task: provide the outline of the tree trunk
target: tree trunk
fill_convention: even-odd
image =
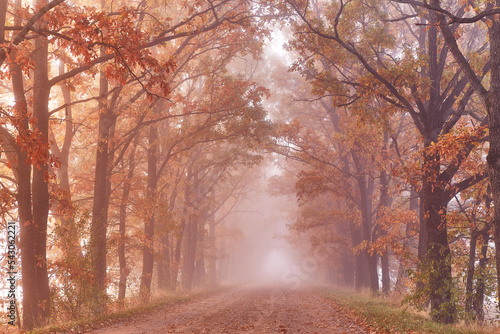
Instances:
[[[27,157],[25,153],[19,155],[19,161],[15,172],[18,185],[17,194],[18,210],[20,230],[20,239],[21,261],[23,297],[22,301],[23,309],[23,327],[28,330],[32,329],[40,323],[39,316],[39,310],[37,296],[37,262],[35,252],[33,239],[35,235],[35,228],[33,223],[31,201],[31,165],[26,162]]]
[[[217,284],[217,274],[216,263],[217,253],[216,246],[215,225],[214,216],[212,215],[209,220],[208,225],[209,223],[208,246],[209,250],[207,258],[208,280],[208,287],[215,287]]]
[[[161,240],[160,255],[157,266],[158,270],[158,286],[159,290],[163,290],[167,289],[171,290],[172,286],[171,277],[171,250],[170,235],[171,234],[167,233],[162,236]]]
[[[64,140],[60,149],[51,131],[51,146],[52,154],[59,160],[59,166],[56,171],[59,182],[59,195],[52,205],[52,210],[53,214],[60,221],[61,231],[58,237],[58,246],[62,249],[64,259],[73,266],[78,266],[83,258],[83,254],[80,242],[80,238],[75,223],[73,212],[68,213],[68,209],[71,204],[71,195],[69,175],[69,157],[73,136],[73,125],[71,101],[71,94],[66,82],[62,82],[60,86],[64,101],[64,103],[68,105],[65,109],[65,131]],[[63,60],[59,58],[59,75],[63,75],[65,71],[65,64]]]
[[[189,184],[192,179],[192,187],[190,191],[189,186],[186,186],[185,197],[185,211],[184,213],[187,221],[184,230],[184,252],[182,276],[183,289],[186,291],[191,291],[193,284],[193,279],[196,255],[198,228],[199,211],[195,207],[197,203],[199,188],[199,181],[197,172],[193,173],[191,164],[188,168],[187,183]]]
[[[473,304],[472,306],[473,300],[473,283],[475,272],[476,250],[477,236],[478,238],[477,228],[474,226],[471,230],[471,236],[469,250],[469,259],[468,263],[466,283],[465,300],[465,306],[466,320],[470,320],[473,319]]]
[[[32,208],[31,179],[31,173],[32,167],[28,160],[28,153],[20,148],[17,148],[17,164],[14,165],[14,172],[17,182],[17,196],[20,236],[21,263],[23,296],[22,302],[23,308],[23,327],[28,330],[32,329],[40,323],[39,316],[40,318],[37,297],[37,263],[34,246],[35,227],[33,223]],[[21,139],[29,129],[29,119],[26,100],[25,98],[22,71],[18,63],[13,62],[8,65],[10,65],[12,84],[15,101],[14,113],[21,121],[18,130]],[[14,10],[20,9],[21,5],[21,0],[16,0]],[[14,20],[14,25],[21,25],[21,18],[16,16]],[[12,54],[12,59],[15,59],[15,54]]]
[[[500,23],[496,17],[490,20],[491,24],[489,28],[490,57],[491,65],[491,70],[490,89],[486,97],[486,107],[488,112],[489,122],[490,145],[487,160],[490,181],[494,206],[494,217],[492,222],[493,232],[493,237],[495,244],[495,258],[496,264],[498,293],[500,296]],[[500,0],[496,0],[496,6],[500,6]]]
[[[417,256],[418,260],[417,267],[417,273],[423,273],[425,269],[421,266],[424,266],[425,259],[427,252],[427,235],[426,222],[424,218],[425,216],[424,202],[422,199],[423,194],[421,189],[418,197],[420,197],[419,214],[419,228],[418,251]],[[425,287],[425,283],[424,278],[419,276],[417,278],[416,287],[417,291],[423,291]]]
[[[122,195],[119,208],[119,230],[120,240],[117,251],[118,255],[120,272],[119,287],[118,300],[124,300],[126,293],[126,284],[128,275],[130,271],[126,262],[126,249],[125,245],[126,235],[126,227],[127,207],[129,203],[129,197],[131,189],[131,184],[136,164],[135,161],[135,153],[140,135],[136,135],[134,142],[128,161],[128,172],[124,183]]]
[[[106,237],[108,218],[109,196],[108,192],[109,174],[109,149],[110,133],[114,120],[113,112],[108,108],[106,96],[108,92],[108,81],[103,71],[100,71],[99,126],[98,139],[96,157],[93,206],[89,248],[91,259],[91,266],[94,277],[93,284],[94,290],[92,298],[96,301],[93,303],[95,312],[101,312],[105,304],[106,292],[106,267],[107,237]]]
[[[19,155],[19,161],[15,172],[18,185],[17,194],[18,210],[20,230],[20,238],[21,262],[23,297],[22,301],[23,309],[23,327],[28,330],[32,329],[40,323],[39,316],[39,310],[37,298],[37,262],[33,245],[34,230],[35,230],[32,217],[31,188],[31,165],[26,163],[27,155],[24,153]]]
[[[174,255],[174,262],[170,269],[171,271],[171,281],[172,285],[171,289],[172,291],[176,291],[177,286],[178,276],[181,260],[182,248],[182,243],[185,227],[185,222],[184,220],[181,224],[180,231],[179,235],[177,237]]]
[[[376,214],[378,224],[376,229],[378,233],[374,233],[377,239],[380,236],[385,236],[387,233],[386,229],[380,226],[379,220],[383,218],[384,213],[386,209],[390,207],[392,203],[392,199],[389,194],[390,178],[387,172],[383,168],[380,171],[380,197],[378,206]],[[382,284],[382,290],[383,294],[388,295],[391,289],[390,284],[390,273],[388,247],[384,246],[385,251],[381,254]],[[388,131],[384,131],[384,139],[383,152],[386,153],[389,140],[389,135]]]
[[[129,269],[127,268],[125,247],[126,229],[126,204],[124,204],[128,202],[128,196],[130,189],[126,182],[122,197],[122,201],[120,205],[119,212],[119,231],[120,239],[117,251],[118,252],[119,266],[120,272],[119,285],[118,300],[124,300],[126,295],[126,290],[127,278],[129,273]]]
[[[205,269],[205,235],[204,220],[198,227],[197,235],[198,233],[197,242],[197,253],[195,257],[196,258],[195,263],[194,287],[203,287],[205,284],[205,278],[206,274]],[[205,218],[206,214],[203,214],[203,218]]]
[[[438,175],[440,167],[439,160],[439,156],[424,154],[424,167],[425,165],[423,184],[421,192],[421,200],[423,204],[424,219],[427,236],[427,253],[423,263],[425,272],[428,276],[429,297],[431,304],[431,316],[433,320],[442,323],[453,323],[456,319],[456,309],[453,303],[452,298],[451,258],[447,235],[447,220],[446,222],[447,203],[442,203],[445,196],[444,191],[439,184],[430,181]]]
[[[352,253],[352,249],[349,249],[343,258],[342,275],[342,284],[347,287],[352,287],[354,286],[355,278],[355,264],[354,257]],[[336,270],[332,265],[332,270],[334,271]]]
[[[149,135],[148,158],[148,196],[151,207],[147,218],[145,222],[144,231],[145,243],[143,249],[143,266],[141,278],[140,292],[141,298],[149,302],[154,264],[154,234],[155,214],[157,183],[157,149],[158,131],[155,125],[151,125]]]
[[[372,241],[371,231],[372,226],[372,204],[371,197],[373,188],[366,179],[365,175],[360,175],[356,177],[360,193],[360,207],[362,223],[361,225],[363,243],[364,242],[368,244]],[[379,288],[377,264],[377,255],[374,253],[370,253],[366,250],[364,250],[368,263],[368,270],[367,274],[369,281],[369,285],[372,292],[377,292]],[[352,153],[353,159],[358,173],[362,173],[363,169],[361,162],[354,153]]]
[[[390,275],[389,258],[388,249],[389,248],[385,247],[385,251],[381,256],[382,281],[382,291],[384,295],[388,295],[389,294],[391,289],[390,284]]]
[[[473,297],[473,303],[472,312],[475,316],[476,320],[481,322],[484,321],[484,294],[487,268],[486,267],[489,259],[487,257],[488,247],[489,237],[490,239],[489,232],[490,227],[488,223],[483,229],[481,234],[482,238],[481,243],[481,255],[478,266],[478,270],[476,287],[476,291]]]
[[[354,286],[356,290],[360,290],[365,287],[369,287],[369,280],[366,279],[369,278],[367,268],[367,260],[365,251],[358,251],[354,256]],[[353,246],[359,245],[363,241],[361,229],[351,222],[351,237]]]
[[[194,217],[188,217],[189,220],[186,225],[185,232],[185,254],[184,259],[182,276],[183,288],[186,291],[190,291],[193,286],[193,279],[195,264],[197,241],[197,228],[198,224]]]
[[[49,99],[50,87],[48,83],[48,41],[44,36],[40,36],[35,39],[34,63],[33,104],[33,114],[36,119],[34,129],[40,131],[39,144],[43,155],[39,157],[39,162],[33,170],[32,195],[33,201],[33,242],[32,246],[34,249],[37,260],[36,267],[37,295],[37,302],[40,309],[40,321],[37,325],[45,324],[48,320],[50,316],[50,292],[48,279],[46,249],[47,249],[47,227],[49,207],[48,172],[49,148],[48,136],[49,134]],[[46,1],[37,1],[37,6],[45,5]]]

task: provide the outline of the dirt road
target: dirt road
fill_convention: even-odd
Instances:
[[[146,315],[91,332],[95,334],[184,333],[257,333],[261,334],[268,333],[370,333],[353,322],[350,318],[341,312],[333,305],[312,290],[291,290],[283,288],[270,287],[264,288],[247,287],[223,292],[190,302],[157,310]]]

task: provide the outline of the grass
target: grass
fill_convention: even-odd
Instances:
[[[190,294],[178,295],[167,295],[154,300],[150,303],[146,305],[141,305],[125,309],[120,311],[107,313],[101,315],[97,317],[91,318],[78,319],[64,324],[55,324],[33,330],[31,334],[41,334],[67,332],[72,332],[77,333],[99,328],[113,324],[127,319],[136,317],[162,307],[177,305],[203,297],[208,296],[221,289],[215,290],[208,290],[196,292]]]
[[[487,334],[495,332],[486,329],[482,329],[477,326],[466,326],[465,324],[451,325],[438,324],[432,321],[423,315],[417,314],[408,309],[402,308],[399,304],[381,297],[368,297],[357,293],[327,289],[322,289],[321,292],[324,297],[334,302],[341,310],[354,317],[365,326],[379,333],[399,333],[452,334]]]

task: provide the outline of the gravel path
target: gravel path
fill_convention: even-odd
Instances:
[[[365,329],[356,323],[348,316],[338,310],[332,303],[320,296],[313,290],[290,290],[283,288],[269,287],[265,288],[247,287],[222,292],[205,298],[182,304],[159,309],[146,315],[91,332],[95,334],[186,333],[257,333],[261,334],[270,333],[370,333]]]

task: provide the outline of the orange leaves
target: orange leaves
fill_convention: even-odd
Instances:
[[[405,247],[405,240],[417,236],[419,231],[418,217],[416,211],[404,209],[405,208],[384,208],[379,210],[378,214],[378,218],[375,222],[381,232],[376,241],[370,244],[368,250],[372,253],[384,254],[387,246],[401,260],[409,260],[411,256],[411,250]]]
[[[49,13],[46,18],[47,22],[47,27],[51,30],[60,31],[61,38],[56,38],[52,39],[52,43],[59,47],[63,48],[74,57],[85,64],[88,64],[98,56],[98,51],[90,46],[92,43],[100,38],[100,30],[97,24],[105,17],[104,13],[97,14],[92,8],[84,7],[70,6],[66,4],[62,4]]]
[[[142,29],[138,22],[138,18],[135,10],[125,7],[112,14],[86,7],[81,7],[66,5],[60,5],[47,15],[47,29],[53,32],[52,44],[59,48],[63,49],[68,56],[73,59],[70,69],[85,65],[90,66],[103,57],[109,56],[113,61],[105,65],[104,71],[108,78],[117,84],[124,85],[130,78],[146,82],[142,85],[150,93],[165,96],[170,92],[168,74],[175,68],[175,63],[172,59],[162,61],[153,56],[147,46],[155,36]]]
[[[27,75],[34,69],[34,62],[31,56],[32,49],[32,45],[18,45],[4,44],[3,48],[7,50],[7,59],[6,63],[10,65],[15,64],[19,65],[24,74]],[[10,71],[6,69],[0,72],[0,78],[5,79],[10,79],[11,75]]]
[[[439,141],[430,145],[426,151],[430,155],[439,155],[445,164],[451,164],[456,162],[460,158],[462,149],[469,145],[477,145],[483,140],[487,134],[487,128],[483,126],[473,127],[463,122],[457,125],[451,132],[441,136]]]
[[[34,129],[26,128],[23,115],[17,115],[10,117],[9,121],[18,131],[15,137],[16,145],[20,151],[27,153],[27,162],[40,167],[48,162],[56,166],[58,163],[49,153],[49,146],[42,134],[38,129]],[[32,123],[36,122],[36,118],[30,117],[30,122]]]
[[[302,201],[316,197],[326,192],[330,192],[332,189],[332,185],[329,185],[329,181],[326,175],[321,174],[316,171],[301,171],[298,175],[299,179],[296,184],[297,194],[298,199]]]
[[[480,172],[485,164],[486,148],[479,145],[483,144],[488,133],[487,127],[482,126],[472,126],[464,121],[458,123],[450,132],[444,135],[440,136],[437,142],[431,142],[427,147],[413,153],[409,160],[413,162],[398,167],[392,174],[404,177],[406,181],[414,185],[420,184],[422,178],[425,174],[428,181],[436,184],[440,182],[440,173],[451,166],[461,166],[454,179],[460,179]],[[478,148],[467,154],[468,149],[471,145]],[[448,184],[451,180],[444,179]],[[436,168],[439,164],[440,168]]]

